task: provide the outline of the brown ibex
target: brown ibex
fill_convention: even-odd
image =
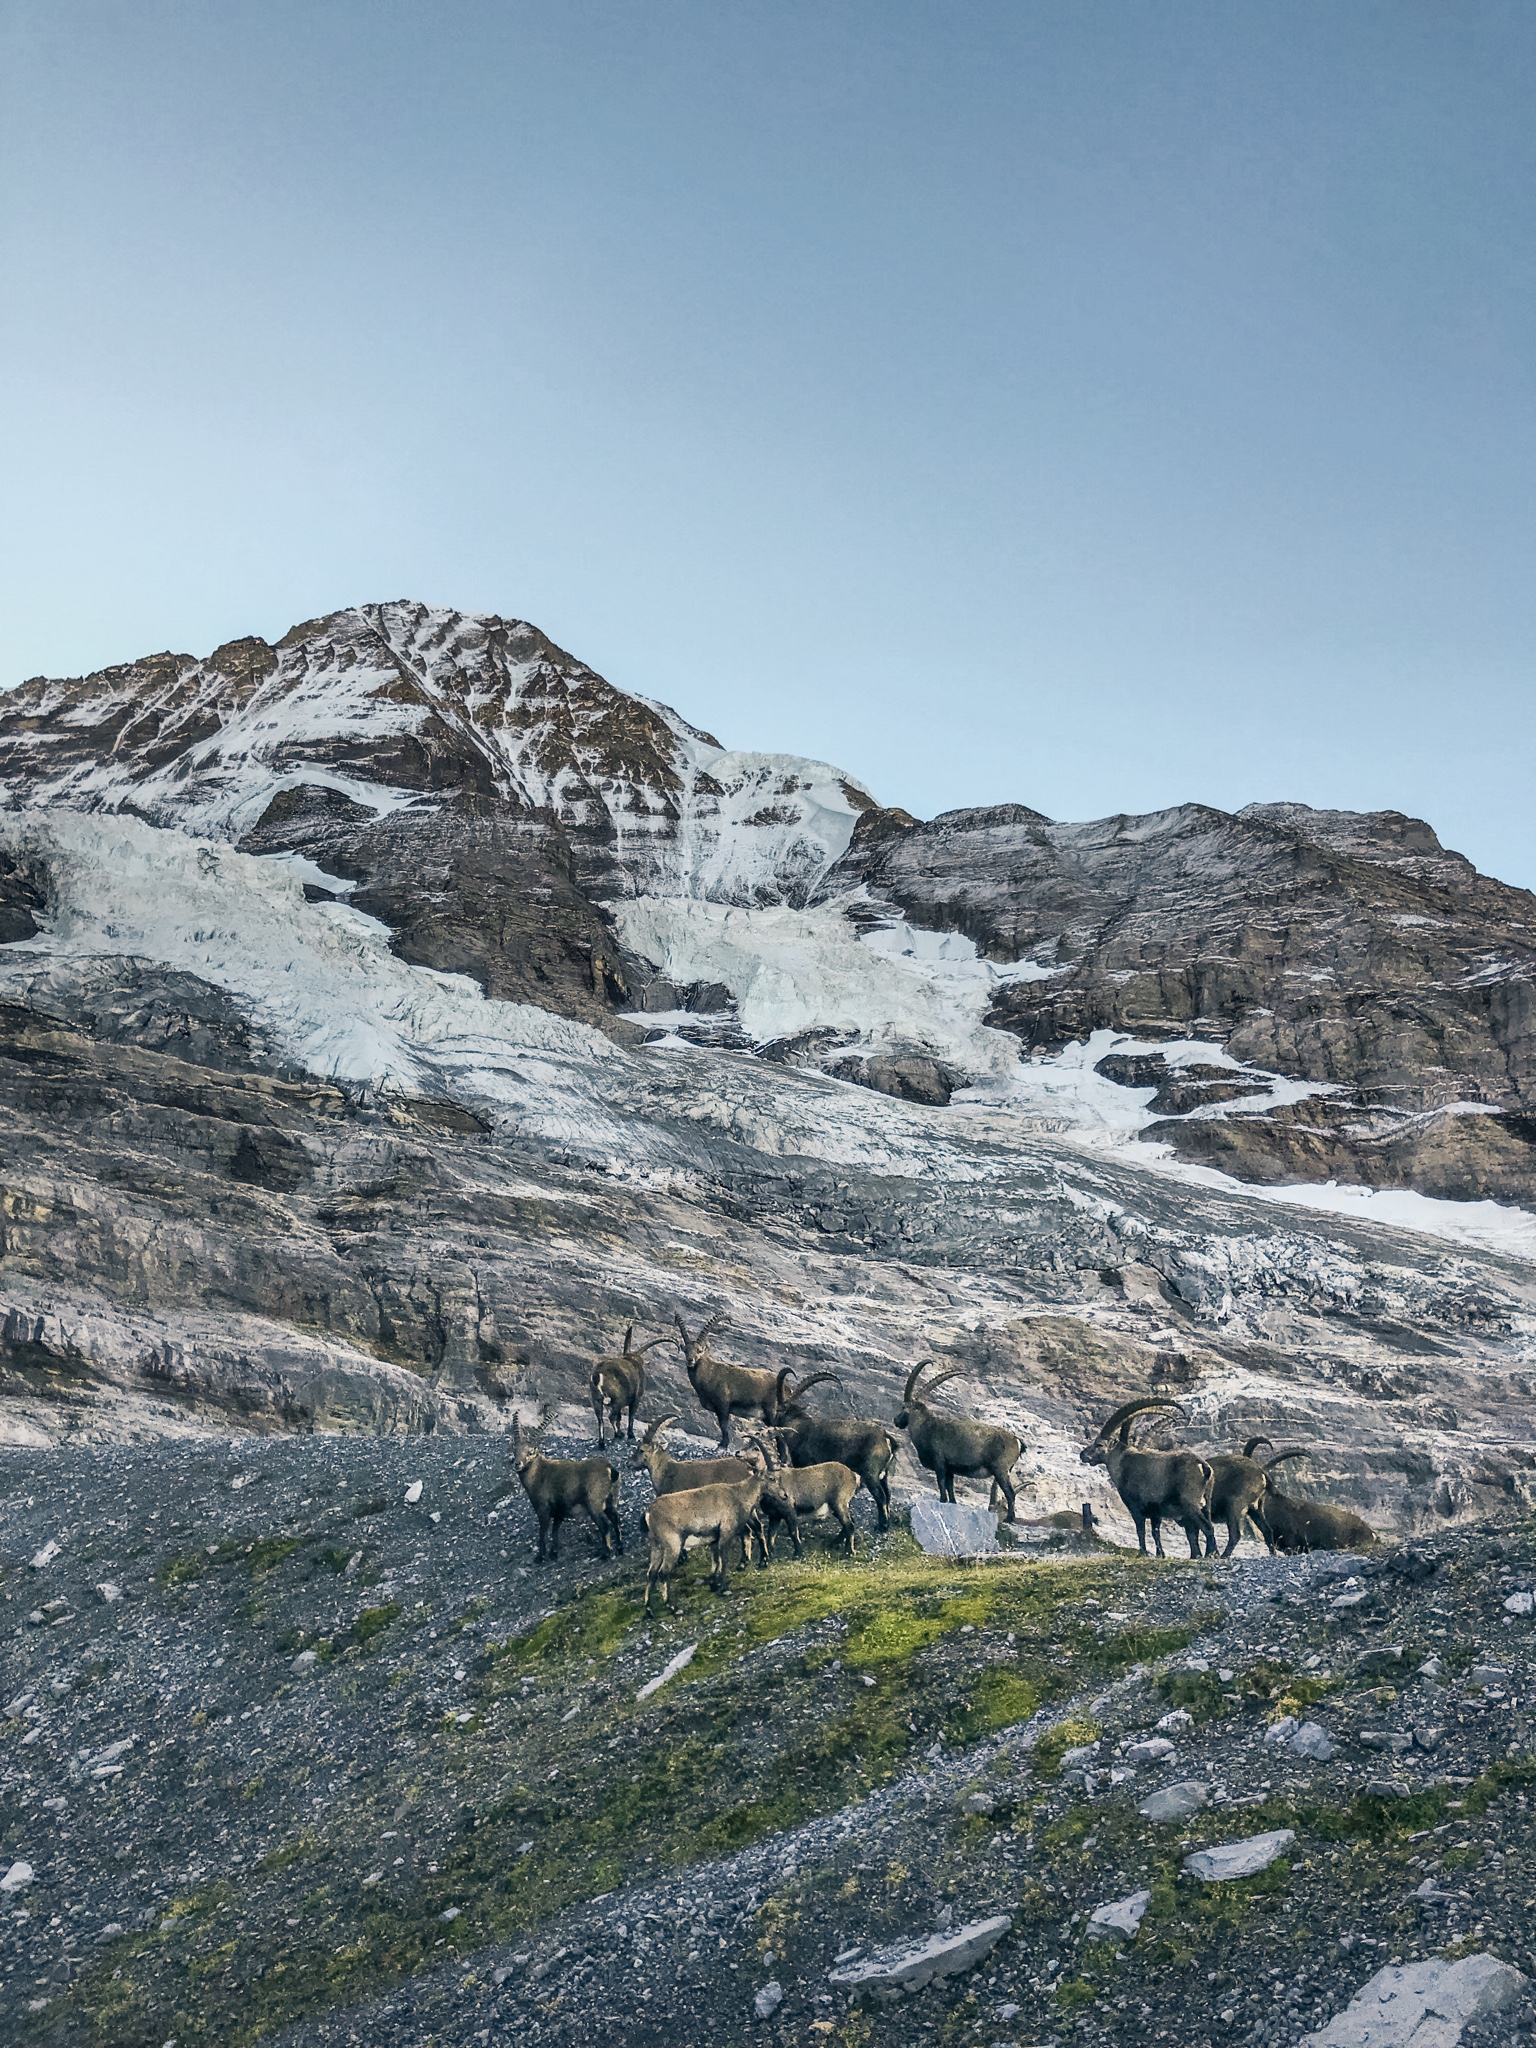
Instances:
[[[707,1343],[724,1318],[717,1312],[692,1336],[678,1315],[674,1319],[683,1347],[687,1376],[700,1403],[715,1419],[722,1449],[729,1443],[729,1424],[732,1417],[749,1418],[768,1426],[774,1425],[784,1401],[787,1382],[794,1375],[791,1367],[777,1372],[737,1366],[716,1359]]]
[[[636,1349],[633,1345],[634,1326],[630,1325],[626,1331],[621,1353],[600,1358],[593,1369],[589,1384],[591,1404],[596,1418],[599,1447],[606,1441],[605,1422],[611,1417],[612,1434],[617,1438],[627,1410],[626,1436],[633,1442],[636,1413],[646,1390],[647,1376],[644,1361],[649,1350],[673,1340],[666,1336],[654,1338]]]
[[[1273,1546],[1254,1512],[1267,1487],[1266,1466],[1257,1462],[1254,1455],[1259,1446],[1272,1443],[1267,1437],[1257,1436],[1248,1439],[1241,1453],[1214,1453],[1205,1460],[1212,1472],[1212,1486],[1206,1509],[1212,1524],[1224,1523],[1228,1534],[1223,1556],[1230,1556],[1237,1547],[1246,1520],[1256,1530],[1272,1552]],[[1208,1554],[1216,1554],[1214,1527],[1207,1546]]]
[[[666,1429],[678,1419],[675,1415],[666,1415],[651,1423],[633,1455],[632,1466],[647,1472],[657,1496],[719,1483],[729,1483],[753,1476],[758,1468],[745,1458],[734,1456],[710,1459],[677,1459],[664,1450],[660,1440]]]
[[[1160,1526],[1166,1514],[1184,1526],[1192,1557],[1199,1557],[1202,1536],[1214,1544],[1214,1529],[1207,1507],[1213,1480],[1211,1465],[1189,1451],[1134,1450],[1129,1443],[1130,1423],[1137,1414],[1159,1407],[1180,1411],[1177,1403],[1165,1397],[1145,1397],[1125,1404],[1114,1412],[1080,1454],[1083,1464],[1102,1465],[1136,1525],[1139,1550],[1146,1554],[1146,1528],[1150,1522],[1157,1556],[1164,1556]]]
[[[1015,1521],[1015,1493],[1010,1474],[1023,1449],[1022,1440],[1002,1427],[939,1413],[929,1405],[937,1388],[959,1375],[961,1368],[949,1368],[917,1393],[918,1377],[935,1362],[927,1359],[914,1368],[907,1379],[902,1406],[894,1420],[896,1428],[907,1429],[920,1462],[935,1475],[940,1500],[955,1501],[955,1476],[989,1475],[993,1483],[988,1504],[995,1507],[1000,1493],[1006,1501],[1006,1520]]]
[[[797,1557],[802,1551],[800,1524],[803,1519],[836,1519],[850,1555],[856,1554],[856,1531],[850,1507],[859,1484],[858,1475],[839,1461],[828,1461],[798,1468],[789,1464],[784,1443],[774,1435],[751,1434],[750,1441],[762,1453],[767,1466],[759,1505],[760,1539],[764,1567],[771,1556],[779,1525],[788,1527]]]
[[[808,1389],[822,1381],[836,1381],[836,1374],[818,1372],[799,1384],[781,1409],[777,1429],[784,1439],[792,1464],[800,1469],[833,1460],[851,1469],[874,1500],[880,1529],[888,1528],[890,1503],[889,1469],[899,1445],[885,1425],[843,1417],[814,1415],[802,1405]]]
[[[731,1544],[741,1542],[744,1566],[749,1563],[753,1536],[761,1540],[756,1521],[765,1477],[754,1470],[747,1479],[706,1485],[658,1496],[644,1517],[649,1540],[649,1561],[644,1604],[649,1609],[653,1586],[660,1585],[664,1607],[671,1604],[672,1581],[689,1544],[708,1542],[713,1562],[710,1583],[716,1593],[727,1592],[726,1555]]]
[[[1374,1529],[1353,1511],[1284,1494],[1269,1484],[1257,1507],[1256,1516],[1272,1549],[1284,1552],[1309,1552],[1315,1550],[1352,1550],[1372,1548],[1380,1541]],[[1270,1467],[1286,1458],[1306,1455],[1306,1451],[1291,1451],[1269,1461]]]
[[[519,1419],[514,1415],[512,1438],[516,1473],[535,1514],[538,1526],[537,1562],[557,1558],[560,1527],[566,1518],[578,1509],[584,1510],[598,1529],[604,1555],[622,1554],[623,1544],[617,1507],[619,1472],[605,1457],[573,1461],[546,1457],[537,1443],[524,1443]]]

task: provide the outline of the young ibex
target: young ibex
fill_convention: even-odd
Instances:
[[[906,1383],[902,1406],[894,1421],[896,1428],[907,1429],[920,1462],[935,1475],[940,1499],[955,1502],[954,1477],[987,1474],[993,1480],[988,1505],[995,1507],[1000,1493],[1006,1501],[1006,1520],[1014,1522],[1016,1497],[1010,1474],[1023,1449],[1021,1439],[1001,1427],[939,1413],[929,1405],[937,1388],[961,1373],[959,1367],[943,1371],[918,1394],[918,1377],[934,1363],[928,1359],[913,1369]]]
[[[658,1496],[644,1517],[649,1540],[649,1562],[644,1603],[648,1611],[653,1587],[660,1585],[663,1606],[671,1606],[672,1580],[690,1543],[709,1543],[713,1561],[710,1584],[719,1595],[727,1592],[727,1550],[737,1542],[741,1542],[744,1566],[750,1562],[752,1538],[761,1541],[757,1519],[764,1481],[763,1472],[754,1471],[744,1480],[710,1484]]]
[[[560,1525],[579,1508],[586,1512],[598,1529],[604,1555],[622,1554],[623,1545],[617,1506],[619,1473],[604,1457],[574,1461],[545,1457],[536,1443],[524,1443],[519,1418],[513,1417],[513,1453],[517,1474],[538,1522],[537,1562],[557,1558]]]
[[[654,1338],[636,1349],[633,1345],[634,1325],[626,1329],[622,1352],[599,1359],[592,1372],[589,1384],[590,1398],[597,1424],[599,1447],[606,1441],[605,1422],[610,1416],[613,1435],[617,1439],[627,1411],[627,1438],[634,1441],[636,1413],[646,1390],[647,1377],[644,1359],[649,1350],[672,1340],[666,1336]]]
[[[1132,1450],[1129,1443],[1130,1423],[1137,1414],[1155,1408],[1179,1409],[1177,1403],[1165,1397],[1145,1397],[1119,1407],[1080,1454],[1083,1464],[1103,1465],[1135,1524],[1140,1552],[1146,1553],[1146,1528],[1150,1521],[1157,1556],[1164,1557],[1160,1524],[1166,1514],[1183,1525],[1193,1558],[1200,1556],[1202,1536],[1214,1544],[1214,1529],[1207,1507],[1213,1480],[1211,1465],[1187,1451]]]
[[[700,1404],[715,1418],[721,1448],[728,1446],[730,1421],[733,1415],[773,1426],[784,1401],[787,1382],[794,1375],[791,1367],[777,1372],[737,1366],[717,1360],[708,1348],[708,1340],[724,1319],[717,1311],[695,1335],[690,1335],[679,1316],[673,1317],[682,1342],[687,1375]]]
[[[1270,1484],[1254,1511],[1272,1550],[1303,1553],[1318,1550],[1356,1550],[1372,1548],[1380,1541],[1374,1529],[1353,1511],[1284,1494]],[[1306,1451],[1291,1451],[1270,1460],[1266,1470],[1286,1458],[1306,1455]]]
[[[793,1465],[800,1469],[833,1460],[851,1469],[874,1500],[880,1529],[888,1528],[891,1495],[888,1474],[898,1446],[896,1440],[884,1425],[843,1417],[813,1415],[802,1404],[808,1389],[822,1381],[834,1381],[837,1375],[819,1372],[798,1385],[781,1410],[777,1427],[783,1438]]]
[[[759,1534],[764,1568],[772,1552],[779,1526],[788,1527],[797,1557],[802,1551],[800,1521],[836,1519],[850,1555],[856,1554],[856,1532],[850,1506],[859,1484],[858,1475],[838,1460],[798,1467],[789,1464],[785,1444],[776,1434],[762,1435],[751,1432],[750,1441],[761,1453],[767,1465],[759,1506]]]
[[[633,1468],[646,1470],[657,1496],[720,1483],[730,1483],[753,1476],[758,1468],[746,1459],[734,1456],[711,1459],[677,1459],[664,1450],[660,1440],[666,1429],[678,1419],[675,1415],[666,1415],[651,1423],[632,1457]]]

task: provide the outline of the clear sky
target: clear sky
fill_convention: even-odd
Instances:
[[[620,684],[662,697],[730,743],[829,757],[916,813],[1012,798],[1062,817],[1274,798],[1418,812],[1489,871],[1536,887],[1536,7],[1528,0],[703,1],[0,0],[0,204],[3,208],[0,677],[77,672],[165,647],[196,652],[353,602],[401,596],[528,617]]]

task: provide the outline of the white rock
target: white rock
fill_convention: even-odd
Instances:
[[[117,1765],[120,1758],[134,1746],[136,1739],[133,1734],[116,1740],[88,1758],[89,1767],[98,1773],[108,1770]]]
[[[318,1653],[312,1649],[307,1649],[297,1654],[292,1661],[292,1668],[297,1671],[309,1670],[318,1664]]]
[[[1119,1901],[1100,1905],[1090,1916],[1085,1933],[1087,1939],[1133,1938],[1137,1933],[1151,1896],[1150,1890],[1141,1890]]]
[[[1179,1782],[1155,1793],[1139,1807],[1139,1811],[1143,1817],[1156,1822],[1168,1822],[1189,1818],[1209,1803],[1210,1789],[1205,1783],[1189,1780]]]
[[[976,1791],[966,1796],[963,1802],[963,1812],[976,1815],[992,1815],[996,1809],[996,1801],[992,1794],[982,1791]]]
[[[1468,1674],[1468,1681],[1483,1686],[1495,1685],[1510,1676],[1508,1668],[1485,1663],[1474,1666]]]
[[[1192,1854],[1184,1859],[1183,1869],[1206,1882],[1228,1882],[1248,1878],[1264,1870],[1296,1840],[1294,1829],[1280,1829]]]
[[[784,1994],[782,1987],[777,1980],[771,1980],[758,1990],[754,1999],[753,2010],[757,2019],[761,2021],[769,2019],[782,2002]]]
[[[1536,1607],[1536,1594],[1527,1590],[1516,1592],[1507,1597],[1503,1603],[1505,1611],[1513,1615],[1530,1615]]]
[[[1088,1744],[1067,1749],[1061,1755],[1060,1766],[1063,1771],[1081,1767],[1098,1753],[1100,1746],[1098,1740]]]
[[[642,1702],[649,1698],[690,1663],[698,1647],[696,1642],[688,1645],[670,1660],[660,1673],[644,1684],[636,1693],[637,1701]]]
[[[50,1539],[30,1558],[30,1567],[35,1570],[44,1569],[62,1553],[58,1541]]]
[[[35,1873],[31,1864],[23,1860],[17,1860],[11,1864],[0,1881],[0,1892],[15,1892],[34,1881]]]
[[[1266,1743],[1275,1743],[1287,1740],[1298,1727],[1298,1718],[1293,1715],[1287,1715],[1278,1720],[1266,1730],[1264,1738]]]
[[[1468,2020],[1505,2009],[1528,1982],[1519,1970],[1486,1952],[1449,1961],[1438,1958],[1406,1965],[1384,1967],[1357,1992],[1348,2006],[1322,2029],[1306,2036],[1300,2048],[1456,2048]]]
[[[1288,1746],[1296,1755],[1323,1762],[1330,1761],[1336,1755],[1336,1746],[1322,1725],[1314,1721],[1309,1721],[1302,1724],[1289,1739]]]
[[[1176,1752],[1173,1742],[1165,1738],[1159,1737],[1133,1743],[1126,1752],[1127,1760],[1134,1765],[1153,1764],[1172,1758]]]
[[[113,1604],[123,1599],[123,1590],[121,1586],[113,1582],[108,1581],[96,1584],[95,1590],[100,1600],[105,1604]]]
[[[421,1497],[423,1489],[423,1481],[417,1480],[408,1487],[404,1497],[405,1504],[409,1505],[417,1503]]]
[[[996,1513],[978,1505],[944,1502],[922,1496],[911,1508],[911,1530],[914,1539],[926,1554],[955,1557],[995,1554],[999,1549]]]
[[[1342,1593],[1334,1598],[1331,1603],[1331,1607],[1335,1610],[1343,1610],[1350,1609],[1363,1603],[1367,1596],[1364,1590]]]
[[[937,1979],[951,1977],[975,1966],[1012,1927],[1011,1916],[1001,1915],[930,1936],[927,1940],[897,1945],[829,1973],[829,1982],[850,1991],[871,1993],[882,2004],[891,2002]]]
[[[1187,1709],[1179,1708],[1171,1711],[1160,1718],[1156,1724],[1158,1729],[1164,1731],[1182,1730],[1193,1726],[1193,1716]]]

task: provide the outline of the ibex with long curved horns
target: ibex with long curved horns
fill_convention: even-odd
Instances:
[[[512,1436],[516,1473],[535,1515],[538,1527],[537,1560],[542,1563],[557,1556],[561,1524],[580,1508],[596,1526],[604,1554],[622,1554],[623,1544],[617,1504],[619,1473],[605,1458],[567,1460],[544,1457],[540,1440],[532,1443],[524,1441],[519,1418],[514,1414]]]
[[[788,1381],[794,1376],[792,1367],[776,1372],[733,1365],[714,1358],[707,1341],[724,1319],[718,1311],[692,1336],[678,1315],[673,1318],[682,1342],[687,1375],[700,1404],[715,1418],[721,1448],[728,1447],[730,1418],[738,1417],[774,1427],[785,1400]]]
[[[667,1336],[655,1337],[637,1348],[633,1347],[634,1325],[630,1325],[625,1333],[622,1351],[599,1359],[592,1372],[589,1384],[590,1398],[597,1424],[599,1447],[605,1443],[605,1414],[610,1417],[613,1435],[617,1438],[627,1410],[627,1438],[634,1441],[636,1413],[646,1390],[647,1376],[644,1360],[648,1351],[672,1340]]]
[[[920,1375],[935,1361],[925,1360],[908,1375],[901,1408],[894,1420],[895,1427],[907,1430],[920,1462],[935,1475],[940,1499],[955,1502],[954,1481],[957,1476],[989,1475],[993,1483],[988,1504],[995,1507],[1000,1493],[1006,1501],[1006,1520],[1015,1521],[1015,1491],[1010,1474],[1023,1449],[1022,1440],[1006,1429],[964,1417],[943,1414],[931,1407],[932,1396],[940,1386],[960,1375],[962,1368],[949,1368],[917,1392]]]
[[[1165,1397],[1145,1397],[1125,1404],[1114,1412],[1080,1454],[1083,1464],[1102,1465],[1136,1525],[1139,1550],[1146,1554],[1146,1529],[1150,1522],[1157,1556],[1164,1557],[1160,1526],[1165,1515],[1182,1523],[1194,1558],[1200,1556],[1202,1536],[1214,1546],[1214,1529],[1207,1506],[1213,1484],[1212,1466],[1189,1451],[1132,1450],[1129,1439],[1131,1421],[1138,1413],[1161,1408],[1183,1413],[1176,1402]]]
[[[1287,1495],[1270,1485],[1258,1505],[1256,1515],[1272,1550],[1303,1553],[1315,1550],[1353,1550],[1373,1548],[1380,1540],[1369,1524],[1351,1510]],[[1309,1455],[1305,1448],[1284,1453],[1269,1461],[1266,1470],[1284,1459]]]

